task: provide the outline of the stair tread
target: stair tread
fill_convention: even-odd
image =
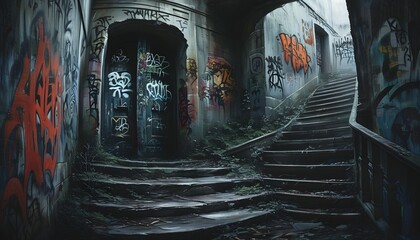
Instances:
[[[331,149],[322,149],[302,150],[267,150],[263,151],[263,153],[270,154],[277,154],[275,153],[282,154],[334,154],[339,152],[342,153],[353,153],[353,150],[347,149],[341,149],[333,148]]]
[[[332,199],[355,199],[355,196],[352,194],[344,194],[339,192],[333,191],[314,191],[308,192],[310,191],[306,191],[288,190],[290,191],[285,190],[281,191],[278,190],[273,193],[273,195],[277,195],[293,197],[309,198],[309,199],[313,198]]]
[[[105,177],[105,176],[101,179],[94,179],[82,178],[81,180],[87,181],[98,182],[106,184],[115,185],[136,185],[159,186],[170,186],[168,185],[176,186],[174,185],[181,186],[186,186],[203,185],[217,183],[232,183],[252,181],[256,179],[248,178],[229,178],[220,176],[216,176],[195,178],[173,178],[151,179],[130,179],[110,177]]]
[[[337,117],[341,115],[350,115],[350,111],[348,110],[340,110],[342,111],[338,111],[326,113],[315,113],[314,115],[310,114],[312,115],[299,116],[296,120],[298,122],[304,120],[316,118],[334,117]]]
[[[144,219],[133,223],[125,222],[110,224],[104,224],[101,226],[96,226],[96,231],[100,234],[125,237],[146,236],[157,236],[161,235],[164,236],[170,234],[172,238],[177,234],[193,233],[198,231],[202,235],[202,231],[224,226],[266,216],[273,212],[268,210],[236,209],[238,210],[232,210],[202,214],[191,214],[179,216],[164,217],[157,219]]]
[[[93,205],[98,207],[113,208],[123,209],[130,210],[153,209],[174,208],[182,207],[183,208],[189,208],[200,207],[209,204],[219,202],[224,202],[226,203],[255,198],[263,196],[267,194],[266,192],[261,192],[263,193],[244,195],[240,195],[236,193],[218,193],[195,196],[174,196],[166,197],[158,199],[146,199],[142,200],[126,198],[102,199],[93,199],[88,202],[83,203],[83,205]]]
[[[118,159],[117,162],[121,165],[127,164],[131,165],[144,166],[173,166],[198,165],[202,165],[203,163],[202,161],[194,160],[176,160],[172,161],[152,160],[151,159],[145,160],[140,160],[122,159]]]
[[[348,181],[348,179],[325,179],[321,180],[315,179],[301,179],[283,178],[276,178],[264,177],[263,180],[266,181],[280,181],[285,182],[304,183],[315,183],[334,184],[353,184],[356,182],[352,181]]]
[[[112,168],[126,170],[150,170],[171,171],[211,171],[226,170],[230,170],[230,168],[224,167],[159,167],[155,166],[151,167],[144,166],[144,167],[129,166],[125,166],[110,164],[96,163],[92,163],[92,166],[95,167]]]
[[[354,165],[352,164],[306,164],[302,165],[292,164],[279,164],[267,163],[263,165],[265,166],[272,167],[285,167],[304,168],[325,168],[344,167],[351,167]]]
[[[311,215],[316,216],[340,216],[344,217],[349,216],[353,217],[356,216],[362,216],[361,212],[355,209],[331,209],[331,211],[327,211],[329,210],[324,208],[322,209],[309,209],[297,207],[295,208],[286,208],[282,209],[283,211],[291,213],[299,213]],[[356,210],[354,211],[344,211],[346,210]]]
[[[275,140],[274,144],[279,143],[309,143],[313,142],[317,143],[322,142],[331,142],[343,140],[350,140],[352,139],[352,135],[343,135],[345,136],[334,137],[316,138],[318,136],[315,136],[315,138],[295,139],[281,139]]]

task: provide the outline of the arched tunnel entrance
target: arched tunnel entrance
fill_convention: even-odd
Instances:
[[[177,147],[175,139],[177,139],[177,102],[178,76],[185,76],[185,68],[180,67],[186,62],[185,52],[186,42],[179,30],[174,27],[149,21],[132,20],[112,24],[109,28],[109,38],[105,61],[104,76],[105,77],[102,101],[102,141],[106,148],[114,149],[114,154],[126,156],[169,156],[173,154]]]

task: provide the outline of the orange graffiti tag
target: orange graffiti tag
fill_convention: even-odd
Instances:
[[[62,86],[61,81],[62,75],[61,71],[59,53],[52,53],[51,40],[45,36],[43,19],[39,18],[36,26],[38,31],[36,57],[31,59],[27,51],[24,56],[22,70],[20,80],[15,92],[13,102],[9,110],[9,116],[4,125],[4,135],[5,143],[3,147],[4,156],[6,161],[6,168],[12,169],[7,172],[8,180],[1,197],[1,210],[6,208],[11,197],[15,196],[18,202],[22,218],[25,223],[26,219],[26,206],[29,180],[32,173],[38,188],[41,188],[45,180],[45,173],[49,173],[53,178],[57,162],[59,138],[62,122],[61,115],[61,100]],[[23,159],[23,165],[18,168],[14,167],[15,163],[18,159]],[[24,149],[21,154],[19,149]]]
[[[279,34],[281,42],[280,42],[283,48],[284,59],[286,63],[292,62],[292,66],[295,72],[299,72],[303,68],[305,75],[310,68],[309,63],[311,61],[311,57],[308,55],[306,50],[304,46],[300,43],[299,43],[297,38],[295,35],[291,36],[283,33]]]

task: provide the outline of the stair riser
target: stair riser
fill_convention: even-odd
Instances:
[[[266,195],[262,195],[252,198],[244,199],[227,201],[223,201],[205,204],[198,206],[191,207],[185,206],[171,207],[167,207],[147,209],[140,209],[142,208],[134,209],[122,208],[103,206],[91,204],[82,204],[82,208],[83,207],[90,211],[95,211],[107,215],[109,214],[116,218],[137,219],[148,217],[154,217],[177,216],[184,215],[193,213],[200,214],[220,211],[239,208],[254,204],[260,203],[268,199]]]
[[[168,162],[158,161],[145,161],[125,160],[120,160],[122,161],[118,161],[115,163],[122,166],[131,167],[175,167],[186,166],[186,167],[190,166],[194,166],[200,163],[199,161],[181,161],[183,162],[177,161]]]
[[[298,122],[302,122],[303,123],[313,121],[332,121],[344,119],[342,120],[348,120],[350,116],[350,111],[342,111],[340,112],[336,112],[325,114],[318,114],[306,116],[301,116],[295,120]]]
[[[306,139],[323,138],[336,137],[340,137],[350,135],[353,133],[349,127],[344,127],[346,128],[342,128],[323,130],[303,131],[291,131],[283,132],[281,136],[281,139],[286,140],[292,140],[297,139],[295,140]]]
[[[292,154],[284,153],[279,152],[279,153],[271,153],[263,152],[263,158],[264,162],[276,163],[281,164],[308,164],[310,163],[319,164],[323,163],[324,164],[331,162],[341,162],[353,159],[353,151],[346,151],[344,152],[340,152],[328,154],[319,154],[315,153],[311,154],[302,154],[296,153]]]
[[[314,104],[306,105],[305,107],[305,111],[310,111],[322,109],[334,107],[341,105],[347,104],[348,105],[352,105],[353,103],[353,97],[348,97],[343,99],[335,101],[331,101],[324,103],[318,104]]]
[[[316,90],[312,96],[312,97],[316,97],[322,95],[344,91],[355,91],[355,89],[353,85],[348,85],[350,86],[344,86],[335,88],[325,89],[321,89],[321,88]]]
[[[319,92],[313,93],[315,94],[311,96],[310,101],[320,100],[321,99],[326,98],[339,97],[337,96],[347,95],[351,93],[354,93],[355,89],[350,87],[351,88],[347,88],[337,89],[334,91]]]
[[[224,192],[232,189],[236,187],[245,186],[250,186],[258,183],[257,179],[252,181],[234,182],[223,182],[202,184],[186,185],[158,185],[136,184],[120,184],[116,183],[112,184],[101,182],[95,181],[84,182],[87,183],[82,185],[87,191],[91,191],[95,189],[102,189],[107,193],[114,196],[120,196],[128,198],[133,197],[133,193],[146,196],[156,194],[170,196],[175,193],[182,196],[191,189],[199,187],[207,187],[211,189],[216,192]],[[199,192],[197,195],[201,195]]]
[[[343,167],[316,167],[312,168],[300,167],[276,167],[271,166],[263,168],[263,172],[273,177],[301,178],[320,179],[338,179],[353,180],[353,168]]]
[[[289,181],[275,180],[265,180],[264,182],[268,185],[274,187],[285,190],[289,190],[310,191],[337,191],[349,193],[355,193],[355,184],[353,183],[327,183],[329,182],[322,183],[298,182],[293,181],[293,182]]]
[[[290,203],[290,204],[295,206],[300,207],[311,209],[320,208],[348,208],[355,207],[357,203],[354,197],[344,198],[324,198],[317,196],[303,196],[293,195],[293,196],[277,194],[275,198],[281,201],[286,204]]]
[[[95,234],[97,238],[94,239],[119,240],[156,240],[161,239],[180,240],[193,239],[208,240],[216,238],[220,234],[228,228],[235,226],[236,227],[243,225],[245,226],[253,224],[258,224],[272,217],[270,214],[264,214],[262,215],[256,216],[237,222],[225,224],[216,225],[211,227],[207,227],[194,230],[190,230],[175,232],[152,234],[138,234],[135,232],[127,232],[124,234],[117,232],[108,232],[101,229],[97,230]]]
[[[297,122],[293,125],[292,125],[290,129],[296,131],[315,130],[328,129],[342,127],[348,126],[348,118],[342,118],[332,121],[322,121],[318,122],[314,121]]]
[[[351,100],[346,103],[348,103],[352,101],[351,99],[354,97],[354,93],[350,93],[352,94],[346,94],[338,96],[327,98],[323,98],[314,100],[310,99],[309,100],[307,103],[307,106],[317,105],[320,104],[329,103],[342,100],[350,99]]]
[[[350,113],[352,109],[352,104],[348,104],[335,106],[330,108],[321,107],[316,109],[308,110],[305,111],[300,114],[301,117],[305,117],[307,116],[323,114],[334,113],[343,111],[347,111]]]
[[[285,213],[284,214],[300,219],[309,220],[316,220],[326,222],[330,222],[333,224],[338,224],[342,223],[347,224],[354,222],[358,222],[362,219],[362,215],[361,214],[349,215],[329,215],[325,214],[321,215],[321,214],[300,213],[285,210],[281,210]]]
[[[133,169],[115,168],[99,166],[94,166],[95,171],[117,177],[129,177],[132,179],[138,179],[147,178],[151,179],[171,177],[184,177],[193,178],[213,176],[219,176],[224,175],[229,173],[231,171],[228,169],[205,170],[197,169],[191,169],[185,170],[167,171],[159,169],[146,169],[148,168],[140,169]]]
[[[322,87],[317,89],[314,93],[314,95],[325,94],[327,94],[333,92],[341,91],[349,89],[353,89],[354,92],[355,87],[355,83],[341,83],[343,84],[338,84],[334,85],[324,86]]]
[[[287,143],[276,143],[272,144],[270,150],[295,150],[316,149],[338,149],[336,148],[345,149],[352,149],[353,145],[354,144],[350,141],[346,140],[341,140],[343,141],[327,142],[323,143],[320,141],[317,142],[315,141],[311,143],[295,143],[291,142]]]
[[[332,89],[344,86],[354,85],[356,81],[355,79],[347,79],[349,80],[341,81],[336,81],[328,83],[320,88],[320,90],[331,89]]]

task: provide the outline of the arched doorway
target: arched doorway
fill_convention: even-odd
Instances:
[[[111,25],[108,30],[108,40],[104,68],[104,82],[102,102],[102,122],[101,127],[103,144],[107,147],[112,149],[115,154],[126,156],[136,156],[167,157],[173,155],[177,147],[177,136],[178,116],[177,109],[178,98],[177,93],[179,76],[185,76],[186,48],[186,41],[177,28],[153,21],[131,20]]]

